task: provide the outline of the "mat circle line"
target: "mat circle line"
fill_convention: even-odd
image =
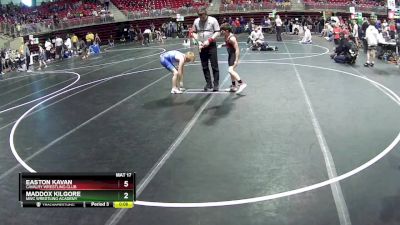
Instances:
[[[377,162],[393,150],[393,149],[400,141],[400,131],[393,141],[382,151],[377,155],[363,164],[339,176],[317,183],[304,187],[292,190],[264,196],[225,201],[203,202],[180,203],[168,202],[139,201],[135,201],[136,205],[157,207],[178,208],[189,208],[212,207],[217,207],[239,205],[266,201],[298,194],[317,189],[348,178],[364,170]],[[25,116],[37,107],[51,99],[80,87],[99,82],[106,79],[101,79],[84,84],[64,91],[42,101],[37,104],[24,113],[15,123],[10,133],[9,141],[11,150],[14,156],[21,165],[30,172],[35,173],[36,171],[24,162],[19,156],[14,144],[14,135],[18,126]],[[395,98],[395,103],[396,101],[400,102],[400,97],[390,89],[382,84],[368,78],[364,77],[348,72],[335,69],[317,66],[292,63],[276,62],[264,62],[242,61],[243,64],[267,64],[288,65],[292,65],[302,67],[307,67],[336,72],[356,77],[364,80],[374,85],[381,87]],[[123,76],[144,72],[165,69],[162,67],[151,69],[149,69],[122,74],[111,77],[107,79],[112,79]],[[196,63],[188,65],[201,65]]]
[[[64,71],[80,69],[90,68],[95,67],[108,65],[112,64],[116,64],[124,62],[130,61],[147,58],[154,56],[159,55],[167,51],[166,50],[165,48],[150,48],[153,49],[158,49],[163,51],[155,53],[149,55],[138,57],[134,57],[126,59],[113,62],[111,62],[95,65],[83,66],[66,69],[62,70]],[[143,49],[142,50],[148,49],[146,48],[133,48],[129,50]],[[128,51],[127,49],[126,51]]]
[[[0,115],[1,114],[5,112],[13,110],[29,104],[35,102],[39,100],[44,99],[53,95],[66,89],[67,89],[77,83],[80,79],[80,74],[74,72],[64,71],[56,71],[50,72],[44,72],[40,73],[41,75],[45,74],[49,74],[58,73],[73,74],[77,76],[76,80],[74,81],[70,84],[58,90],[46,95],[32,100],[15,106],[5,109],[0,111]]]

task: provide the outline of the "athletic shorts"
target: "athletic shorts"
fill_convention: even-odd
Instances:
[[[368,46],[368,50],[376,50],[377,48],[377,46],[373,45],[372,46]]]
[[[160,56],[160,62],[162,66],[163,66],[171,72],[173,72],[174,68],[175,70],[176,68],[173,64],[172,62],[165,58],[163,57],[165,56]]]

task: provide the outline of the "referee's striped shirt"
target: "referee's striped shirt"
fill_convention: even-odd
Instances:
[[[197,33],[198,35],[198,40],[202,42],[206,41],[209,38],[216,32],[220,32],[220,27],[218,22],[217,19],[211,16],[207,16],[207,20],[205,21],[204,22],[200,20],[200,18],[195,19],[193,26],[194,33]]]

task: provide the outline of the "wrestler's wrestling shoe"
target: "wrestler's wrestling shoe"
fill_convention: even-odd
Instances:
[[[243,84],[239,84],[239,87],[237,91],[235,92],[238,94],[240,94],[247,86],[247,84],[245,83],[241,83]]]
[[[171,94],[182,94],[183,92],[181,90],[174,88],[172,89],[171,90]]]

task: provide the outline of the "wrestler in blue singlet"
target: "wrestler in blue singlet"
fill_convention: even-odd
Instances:
[[[162,65],[170,71],[173,72],[173,68],[174,69],[178,70],[177,69],[174,64],[175,63],[179,61],[175,58],[179,55],[185,56],[184,55],[184,54],[176,50],[172,50],[164,53],[160,55],[160,61],[161,65]]]

